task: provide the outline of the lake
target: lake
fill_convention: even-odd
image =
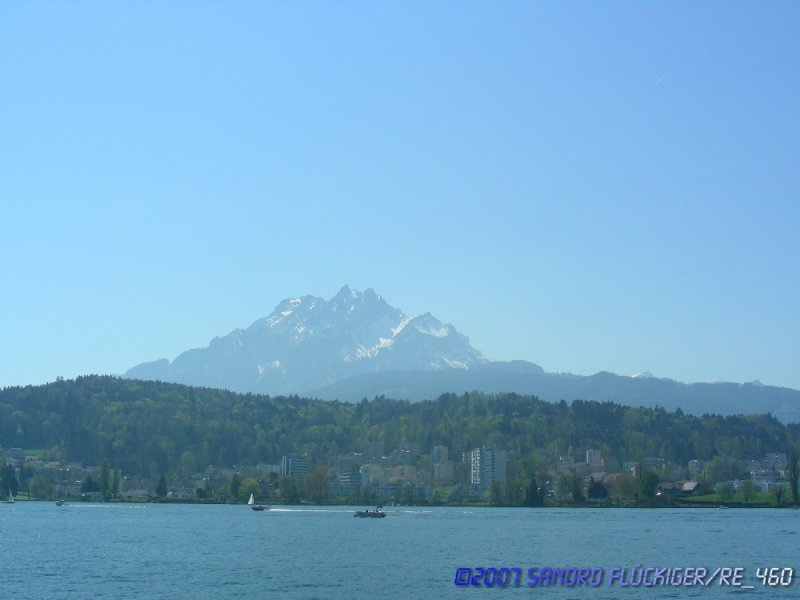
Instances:
[[[800,585],[781,586],[800,574],[800,509],[526,509],[439,507],[386,507],[386,519],[354,519],[352,513],[360,507],[276,507],[265,513],[252,512],[246,506],[129,504],[71,504],[58,508],[54,503],[20,502],[0,507],[0,533],[4,556],[0,585],[0,598],[51,600],[96,597],[116,599],[132,598],[209,599],[232,598],[355,599],[516,597],[579,598],[682,598],[797,597]],[[481,579],[477,567],[487,569],[482,587],[455,585],[456,568],[473,568],[462,582]],[[603,574],[596,587],[577,584],[580,568]],[[770,574],[774,586],[765,586],[757,577],[757,568],[775,568]],[[570,569],[560,574],[557,586],[544,568]],[[637,581],[656,585],[624,588],[620,584]],[[750,589],[719,584],[720,580],[754,587]],[[664,568],[707,569],[665,573]],[[699,585],[716,573],[711,585]]]

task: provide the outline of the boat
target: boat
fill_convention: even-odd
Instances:
[[[3,503],[14,504],[15,502],[14,497],[12,493],[10,492],[9,491],[8,499],[2,502],[5,502]]]
[[[356,511],[354,514],[354,517],[361,518],[382,518],[386,517],[386,513],[381,510],[383,506],[377,506],[374,511],[368,509],[360,511]]]
[[[62,499],[60,499],[55,502],[56,506],[58,506],[60,507],[65,505],[65,501]]]
[[[252,510],[257,511],[263,511],[268,510],[269,507],[264,505],[258,504],[255,503],[254,495],[251,493],[250,497],[247,504]]]

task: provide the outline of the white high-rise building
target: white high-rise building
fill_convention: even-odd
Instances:
[[[471,484],[479,486],[483,489],[487,489],[496,481],[500,483],[504,486],[506,481],[507,461],[507,452],[504,450],[498,450],[491,448],[486,447],[473,449],[470,454],[471,456]]]

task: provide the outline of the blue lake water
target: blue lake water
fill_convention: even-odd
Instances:
[[[0,577],[0,597],[36,600],[87,598],[169,598],[174,599],[267,598],[309,599],[318,598],[469,598],[490,597],[605,598],[686,598],[799,597],[800,585],[765,587],[756,577],[756,568],[787,567],[800,576],[800,510],[716,510],[417,508],[407,507],[387,508],[386,519],[354,519],[349,507],[274,507],[270,512],[256,513],[243,506],[76,504],[59,507],[52,503],[20,503],[0,506],[0,538],[4,555]],[[609,582],[612,568],[653,567],[745,568],[740,583],[756,586],[751,590],[719,585],[624,587]],[[599,587],[527,587],[529,567],[603,568],[605,578]],[[454,580],[457,567],[520,567],[522,575],[520,587],[493,588],[457,587]]]

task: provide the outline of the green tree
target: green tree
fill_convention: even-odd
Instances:
[[[635,479],[628,473],[624,473],[615,475],[612,481],[612,493],[614,497],[625,502],[630,502],[636,499],[638,494],[638,487]]]
[[[792,451],[789,457],[788,468],[788,476],[790,487],[790,492],[792,497],[792,501],[795,506],[800,504],[798,485],[799,470],[798,463],[798,456],[796,452]]]
[[[746,479],[740,483],[738,492],[742,499],[745,503],[749,503],[754,497],[758,490],[758,486],[750,479]]]
[[[157,461],[154,460],[149,463],[148,473],[151,478],[154,478],[158,476],[163,472]],[[143,460],[146,455],[146,453],[141,456]]]
[[[564,474],[557,481],[557,494],[562,501],[572,502],[578,504],[583,503],[585,499],[583,491],[583,480],[578,474]]]
[[[238,500],[247,502],[251,493],[257,501],[260,494],[260,486],[257,480],[250,478],[246,478],[241,483],[237,496]]]
[[[508,506],[524,506],[528,487],[526,481],[518,478],[510,478],[506,480],[505,489],[505,498],[504,503]]]
[[[114,469],[112,475],[111,494],[114,499],[119,495],[120,479],[120,473],[119,469]]]
[[[659,474],[652,470],[648,470],[641,475],[639,490],[642,497],[645,498],[651,499],[655,497],[659,485],[661,481]]]
[[[26,467],[24,462],[19,466],[18,481],[18,490],[26,488],[30,477],[32,474],[32,467]]]
[[[330,486],[329,475],[327,468],[323,465],[315,465],[306,476],[304,482],[304,489],[306,498],[315,504],[322,504],[328,499]]]
[[[239,499],[240,494],[241,480],[238,474],[234,473],[229,484],[229,497],[235,501]]]
[[[291,476],[282,476],[278,484],[282,501],[288,504],[295,504],[299,502],[300,496],[297,484],[295,478]]]
[[[110,472],[108,462],[104,460],[101,465],[100,482],[100,491],[105,501],[109,500],[110,494]]]
[[[452,487],[448,496],[447,502],[455,504],[459,504],[465,502],[465,497],[464,488],[459,485]]]
[[[489,501],[492,506],[502,506],[504,497],[502,484],[498,481],[493,481],[490,487],[489,492]]]
[[[734,492],[733,485],[729,482],[720,482],[715,487],[715,491],[721,501],[725,502],[729,502],[733,496]]]
[[[196,469],[195,465],[196,463],[195,458],[193,453],[189,451],[184,451],[180,457],[180,470],[181,474],[185,477],[194,474]]]
[[[715,456],[712,460],[706,463],[705,469],[712,483],[717,483],[739,479],[743,479],[748,476],[748,471],[743,460]]]
[[[35,475],[30,481],[29,489],[30,493],[34,498],[41,499],[48,499],[51,497],[52,487],[50,483],[40,475]]]
[[[573,501],[573,500],[567,475],[560,475],[556,481],[555,488],[555,495],[559,504]]]
[[[2,469],[2,496],[6,498],[9,494],[15,496],[18,494],[19,489],[19,485],[13,465],[4,463]]]
[[[524,504],[529,507],[539,507],[544,505],[543,496],[539,488],[537,480],[535,476],[533,476],[527,489]]]
[[[156,497],[162,498],[167,496],[167,484],[166,479],[164,474],[161,474],[156,488]]]
[[[82,483],[80,488],[82,493],[95,493],[100,491],[99,485],[94,480],[90,474],[86,478]]]
[[[785,494],[785,488],[781,485],[776,485],[772,491],[775,498],[776,506],[781,507],[783,503],[783,499]]]

